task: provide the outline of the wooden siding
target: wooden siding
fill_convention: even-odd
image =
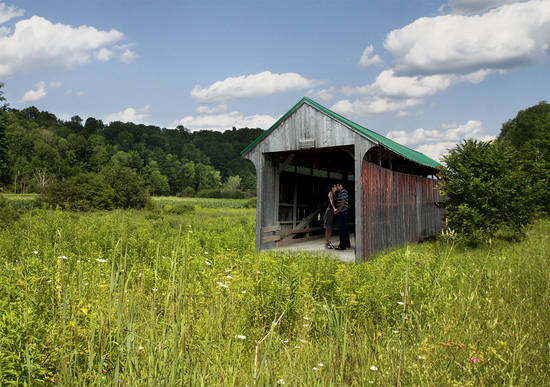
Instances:
[[[430,236],[436,235],[443,227],[444,211],[433,204],[441,200],[441,196],[436,188],[436,180],[413,175],[396,172],[378,166],[368,161],[363,161],[361,181],[362,191],[362,213],[364,221],[362,225],[363,246],[361,257],[366,257],[384,249],[403,245],[408,242],[414,242]]]

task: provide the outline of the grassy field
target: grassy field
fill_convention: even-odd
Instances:
[[[0,385],[177,385],[292,385],[315,386],[338,385],[433,385],[550,385],[550,220],[537,221],[522,243],[495,242],[479,249],[466,249],[441,240],[407,247],[356,266],[306,254],[254,253],[254,209],[243,208],[239,201],[216,208],[215,201],[184,202],[196,207],[179,216],[170,211],[179,199],[158,199],[160,210],[96,212],[86,214],[34,209],[0,233]]]

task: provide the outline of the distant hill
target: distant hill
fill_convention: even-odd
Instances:
[[[145,178],[153,194],[178,194],[205,189],[218,188],[232,176],[240,177],[240,189],[251,191],[255,190],[255,170],[253,164],[239,156],[241,151],[264,131],[258,128],[232,128],[223,132],[209,131],[192,132],[181,125],[174,129],[168,129],[155,126],[116,121],[108,124],[91,117],[84,121],[76,115],[67,121],[58,118],[54,114],[31,107],[21,110],[4,107],[0,112],[0,190],[22,192],[37,192],[50,182],[70,177],[82,172],[99,172],[109,164],[118,163],[133,168]]]

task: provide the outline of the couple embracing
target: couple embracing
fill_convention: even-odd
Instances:
[[[342,183],[331,183],[328,194],[329,202],[324,216],[325,238],[325,245],[327,249],[344,250],[351,247],[350,243],[349,234],[347,223],[347,217],[348,203],[349,199],[347,190],[343,187]],[[330,240],[335,218],[336,217],[338,225],[340,241],[339,245],[336,247],[333,246]]]

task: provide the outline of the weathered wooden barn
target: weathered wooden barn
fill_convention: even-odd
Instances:
[[[322,215],[327,205],[327,188],[330,182],[342,180],[350,195],[348,218],[351,232],[355,232],[355,262],[361,262],[374,253],[386,248],[420,240],[436,234],[442,229],[444,212],[434,204],[440,200],[440,195],[436,188],[436,176],[438,163],[423,154],[408,148],[351,121],[308,98],[304,97],[266,131],[240,153],[255,164],[257,175],[256,249],[261,250],[292,243],[322,232]]]

